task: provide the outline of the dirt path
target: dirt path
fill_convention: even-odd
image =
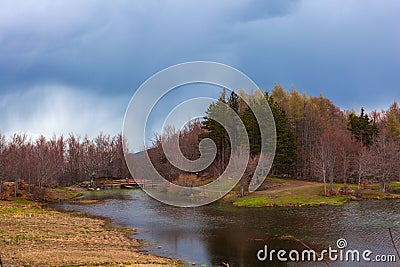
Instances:
[[[277,184],[271,188],[266,190],[258,191],[254,192],[253,194],[257,195],[268,194],[272,194],[280,192],[287,190],[293,190],[317,187],[321,186],[321,183],[317,182],[304,181],[294,180],[288,180],[280,184]]]

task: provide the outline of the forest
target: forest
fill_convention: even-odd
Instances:
[[[122,135],[112,136],[100,133],[95,139],[89,139],[86,135],[83,139],[79,135],[70,134],[66,137],[62,136],[47,138],[42,135],[35,139],[29,137],[23,133],[16,133],[9,137],[0,134],[0,196],[6,199],[10,192],[5,192],[6,188],[3,182],[15,182],[15,191],[16,195],[20,191],[28,191],[29,195],[36,199],[42,199],[45,187],[67,186],[95,177],[129,177],[129,172],[126,166],[122,147]]]
[[[342,110],[322,95],[316,96],[309,96],[294,89],[286,90],[276,83],[273,88],[263,95],[269,103],[275,123],[276,131],[276,151],[270,174],[274,176],[325,182],[324,194],[328,195],[332,193],[334,183],[352,184],[379,183],[384,192],[390,191],[390,182],[400,179],[400,107],[394,101],[387,110],[367,112],[363,109],[358,112],[351,110]],[[11,136],[6,136],[0,133],[0,186],[5,182],[23,183],[33,195],[38,188],[50,186],[67,186],[94,177],[125,178],[130,176],[123,154],[123,138],[121,133],[115,136],[100,134],[92,139],[75,135],[31,138],[23,133],[16,133]],[[198,144],[204,138],[211,138],[216,144],[217,154],[212,164],[206,169],[195,175],[178,169],[167,160],[163,152],[161,143],[165,136],[157,135],[147,151],[154,165],[161,175],[172,182],[185,185],[191,185],[209,180],[219,176],[225,169],[230,157],[230,143],[225,130],[220,124],[208,117],[222,106],[227,105],[236,112],[244,124],[248,134],[251,157],[241,183],[247,186],[259,157],[261,140],[260,130],[254,115],[250,108],[242,99],[246,98],[250,104],[256,100],[255,95],[247,95],[243,90],[237,95],[223,90],[218,100],[210,105],[203,120],[192,121],[182,130],[178,132],[171,130],[168,135],[178,135],[180,148],[184,156],[192,160],[197,159],[200,155]]]

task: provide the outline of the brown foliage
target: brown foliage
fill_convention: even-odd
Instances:
[[[388,111],[374,111],[369,116],[379,128],[381,134],[372,146],[367,148],[359,145],[351,136],[347,128],[347,119],[349,112],[343,111],[323,96],[308,97],[305,93],[301,94],[293,88],[289,93],[276,84],[271,94],[286,113],[288,120],[288,126],[295,136],[297,147],[297,160],[294,173],[297,179],[324,180],[332,185],[335,182],[355,182],[359,184],[372,181],[380,181],[384,190],[388,190],[388,184],[393,180],[399,180],[400,166],[399,160],[400,142],[400,108],[394,102]],[[41,136],[33,141],[24,134],[15,134],[7,138],[0,133],[0,196],[9,199],[14,190],[2,182],[18,182],[17,195],[30,194],[42,199],[45,195],[44,187],[61,185],[63,186],[90,179],[93,173],[97,177],[108,177],[123,178],[130,177],[123,153],[124,145],[122,135],[112,136],[101,133],[93,139],[71,134],[64,138],[63,136],[48,138]],[[183,184],[197,183],[197,177],[174,166],[165,155],[162,144],[170,138],[178,138],[180,151],[187,160],[197,160],[200,156],[198,136],[205,132],[200,121],[193,121],[179,132],[172,129],[160,136],[156,136],[153,145],[147,151],[154,166],[161,175],[171,181]],[[228,147],[217,153],[217,157],[209,167],[198,173],[198,177],[218,177],[225,169],[231,157]],[[257,155],[249,162],[240,187],[241,193],[246,186],[257,163]],[[142,163],[138,160],[131,169],[140,173]],[[244,108],[239,102],[239,110]]]
[[[175,138],[177,138],[179,142],[179,148],[182,154],[186,159],[190,160],[194,160],[198,159],[200,155],[199,148],[199,144],[198,139],[200,134],[203,133],[203,129],[201,127],[201,122],[197,121],[194,121],[187,124],[188,125],[179,132],[172,128],[167,128],[167,130],[164,134],[160,136],[156,136],[152,146],[147,152],[151,161],[159,174],[165,178],[172,182],[178,179],[181,175],[185,175],[188,173],[174,166],[166,156],[163,149],[163,146],[168,146],[168,142],[170,142]]]
[[[130,177],[125,161],[123,151],[123,143],[121,134],[114,136],[99,134],[93,141],[86,137],[82,139],[78,136],[71,134],[65,139],[63,136],[48,138],[41,136],[36,139],[30,139],[24,134],[14,134],[7,142],[5,137],[0,134],[0,183],[3,181],[17,181],[24,180],[25,185],[20,185],[21,188],[27,186],[29,193],[36,195],[43,195],[40,188],[47,186],[70,185],[78,181],[89,179],[93,172],[99,177],[110,177],[121,178]]]
[[[200,186],[205,184],[205,181],[193,174],[180,174],[179,176],[173,183],[181,186],[188,187],[195,187]]]
[[[0,198],[1,200],[5,200],[10,201],[14,192],[14,183],[10,182],[3,182],[0,186],[1,187],[0,194]]]

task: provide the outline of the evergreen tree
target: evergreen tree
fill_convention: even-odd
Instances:
[[[361,109],[361,113],[358,117],[355,113],[351,113],[348,118],[348,128],[352,133],[353,137],[359,142],[368,147],[372,145],[374,138],[378,135],[379,131],[374,121],[370,120],[367,114],[364,113],[364,108]]]
[[[248,106],[240,117],[246,129],[248,135],[250,152],[253,157],[261,152],[261,134],[258,122],[251,108],[249,107]]]
[[[216,157],[221,163],[221,174],[225,166],[225,162],[226,152],[229,151],[229,140],[225,129],[218,121],[224,122],[226,119],[227,110],[226,101],[226,89],[224,88],[217,102],[211,103],[206,112],[203,123],[202,128],[206,130],[206,133],[199,135],[199,140],[206,138],[212,139],[215,143],[217,147],[217,153]]]
[[[276,149],[275,156],[272,168],[272,172],[275,174],[284,174],[288,175],[292,173],[294,169],[296,161],[296,145],[295,138],[294,134],[290,130],[288,123],[288,119],[285,112],[274,99],[273,97],[266,94],[266,98],[271,109],[274,118],[276,131]]]
[[[232,108],[238,115],[239,109],[239,97],[236,93],[232,91],[229,97],[228,102],[229,107]]]
[[[233,113],[228,113],[226,118],[227,128],[228,126],[230,130],[231,128],[231,136],[229,136],[230,142],[230,146],[231,150],[234,150],[238,149],[240,136],[239,132],[238,123],[238,118],[234,116],[239,114],[239,97],[236,93],[232,91],[228,99],[228,104],[229,108],[233,110],[235,112],[232,114]]]

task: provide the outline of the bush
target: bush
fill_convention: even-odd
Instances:
[[[2,200],[6,200],[8,201],[12,200],[12,196],[14,192],[14,182],[3,182],[1,185],[0,195],[0,199]]]

